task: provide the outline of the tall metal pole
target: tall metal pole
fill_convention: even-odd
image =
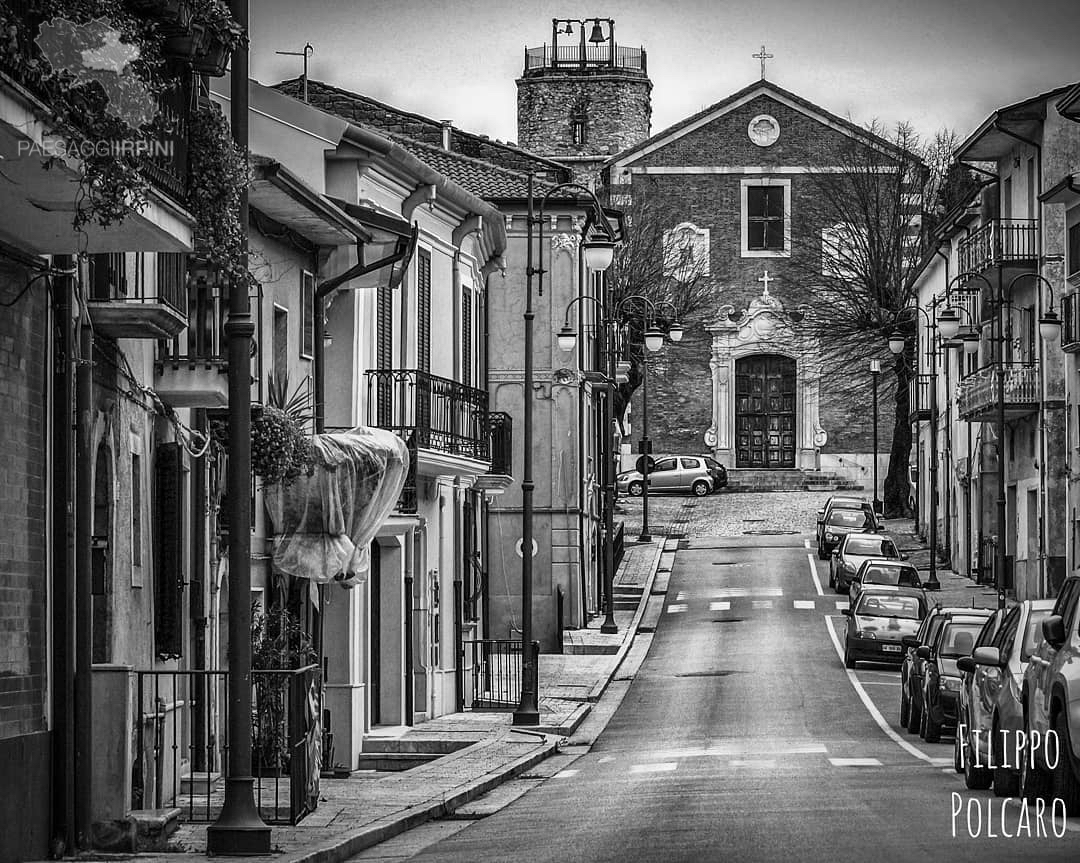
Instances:
[[[938,419],[937,402],[937,366],[936,325],[933,325],[931,361],[930,387],[931,391],[930,442],[930,514],[931,518],[930,529],[930,575],[925,587],[929,590],[940,590],[940,583],[937,576],[938,463],[937,430]]]
[[[1005,349],[1004,316],[1006,300],[1003,290],[1001,270],[999,266],[997,291],[998,307],[997,404],[996,430],[997,436],[997,497],[996,501],[997,519],[996,572],[995,582],[999,609],[1005,609],[1006,524],[1005,469],[1005,372],[1004,353]]]
[[[253,855],[270,853],[271,831],[262,821],[253,799],[251,691],[252,687],[250,537],[251,524],[250,487],[251,482],[250,349],[255,326],[251,317],[247,279],[231,280],[229,314],[225,329],[228,341],[229,449],[227,484],[227,505],[229,529],[228,675],[228,772],[221,816],[207,829],[207,851],[211,854]],[[245,40],[233,51],[231,75],[231,124],[233,137],[244,156],[248,156],[248,48]],[[241,249],[237,270],[247,273],[248,197],[246,188],[241,191],[239,210]],[[237,23],[248,32],[248,0],[231,0],[230,8]]]
[[[613,403],[615,388],[615,372],[614,347],[609,329],[609,322],[605,321],[601,327],[606,357],[607,384],[602,419],[604,426],[602,455],[604,463],[604,521],[605,527],[604,604],[605,618],[600,629],[602,633],[613,634],[619,632],[614,617],[613,589],[614,575],[614,538],[613,533],[615,482],[615,472],[613,462]],[[607,277],[602,277],[607,292]]]
[[[638,540],[642,542],[651,542],[652,538],[649,530],[648,515],[649,483],[651,451],[651,443],[648,436],[648,349],[643,347],[642,374],[642,439],[639,447],[642,461],[643,492],[642,527]],[[648,328],[648,306],[643,304],[643,334]]]
[[[81,309],[78,327],[79,337],[79,359],[76,371],[75,425],[76,431],[75,494],[75,560],[77,572],[75,602],[76,615],[75,634],[76,650],[74,704],[77,720],[75,739],[75,799],[76,845],[81,849],[92,848],[91,821],[92,810],[93,737],[92,656],[93,652],[91,554],[94,494],[91,481],[92,453],[93,379],[93,332],[87,322],[85,309]]]
[[[526,276],[526,305],[524,313],[525,336],[524,343],[523,418],[522,527],[521,551],[522,563],[521,596],[522,630],[522,685],[519,705],[513,716],[513,725],[538,725],[540,721],[536,688],[536,676],[534,666],[537,660],[532,648],[533,498],[532,457],[533,373],[533,275],[543,271],[542,222],[540,228],[540,268],[534,269],[533,260],[534,190],[532,173],[528,177]]]
[[[880,370],[880,364],[878,360],[871,360],[871,370],[873,385],[873,506],[875,515],[881,514],[882,508],[878,493],[878,458],[879,442],[878,419],[878,386]]]

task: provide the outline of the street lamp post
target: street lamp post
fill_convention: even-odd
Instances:
[[[878,453],[879,449],[878,426],[878,385],[881,368],[879,359],[871,359],[870,368],[873,384],[873,508],[876,516],[882,514],[882,502],[879,498],[878,491]]]
[[[532,642],[533,492],[532,461],[533,385],[533,280],[536,276],[538,292],[542,294],[544,269],[543,264],[544,210],[551,195],[562,190],[575,189],[588,197],[595,209],[598,225],[606,235],[604,240],[591,239],[582,243],[586,266],[593,271],[605,271],[612,261],[614,250],[614,234],[606,218],[602,207],[592,191],[577,183],[562,183],[546,191],[537,208],[535,204],[533,175],[529,173],[527,186],[526,265],[526,302],[524,314],[523,432],[522,521],[521,555],[522,559],[521,603],[522,623],[522,684],[519,704],[513,715],[513,725],[539,725],[537,658]],[[539,266],[534,266],[533,247],[534,225],[537,230],[540,251]]]
[[[570,325],[570,310],[575,304],[587,300],[597,305],[601,314],[601,329],[603,333],[607,367],[606,380],[607,398],[605,411],[606,435],[609,441],[613,433],[611,404],[616,383],[614,331],[619,323],[615,314],[608,317],[604,303],[592,296],[577,296],[567,305],[564,318],[564,324],[558,335],[558,343],[561,350],[568,352],[573,350],[576,342],[576,333]],[[604,597],[605,603],[605,619],[600,632],[614,633],[618,631],[613,614],[613,593],[614,559],[613,545],[614,477],[610,458],[606,458],[605,487],[605,529],[608,539],[605,545]],[[662,347],[663,334],[654,328],[647,334],[646,347],[652,352]],[[683,331],[674,306],[666,301],[661,301],[673,309],[676,313],[668,334],[673,341],[681,340]],[[640,295],[630,295],[621,300],[617,309],[630,300],[639,300],[655,308],[648,299]]]

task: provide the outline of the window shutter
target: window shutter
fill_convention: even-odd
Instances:
[[[431,264],[430,253],[425,250],[419,250],[418,257],[418,335],[417,366],[419,371],[430,373],[430,325],[431,303]]]
[[[467,287],[463,287],[462,292],[462,382],[467,386],[472,386],[472,361],[473,357],[472,342],[472,301],[471,290]]]
[[[184,584],[183,563],[183,508],[182,461],[179,445],[175,443],[162,443],[157,446],[155,465],[155,533],[153,545],[156,550],[154,585],[155,639],[156,654],[161,658],[179,657],[182,653],[182,601]]]
[[[376,368],[385,371],[393,368],[393,360],[392,356],[393,338],[392,324],[393,314],[392,302],[393,298],[392,289],[387,286],[378,287],[377,298],[376,331]],[[382,427],[387,427],[391,421],[392,395],[392,382],[388,375],[379,375],[377,384],[376,423]]]

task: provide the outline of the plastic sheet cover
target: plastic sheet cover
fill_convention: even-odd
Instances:
[[[308,579],[314,584],[336,582],[348,587],[364,582],[369,568],[369,546],[380,526],[393,509],[405,484],[409,460],[407,446],[396,434],[383,429],[360,427],[344,432],[313,436],[314,471],[310,476],[302,475],[290,484],[267,486],[264,497],[275,535],[273,557],[275,568],[291,576]]]

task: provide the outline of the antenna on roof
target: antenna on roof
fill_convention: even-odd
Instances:
[[[308,84],[308,57],[313,54],[313,47],[310,43],[306,43],[302,52],[282,51],[274,52],[279,55],[298,56],[303,56],[303,72],[302,76],[303,92],[303,102],[309,103]]]

